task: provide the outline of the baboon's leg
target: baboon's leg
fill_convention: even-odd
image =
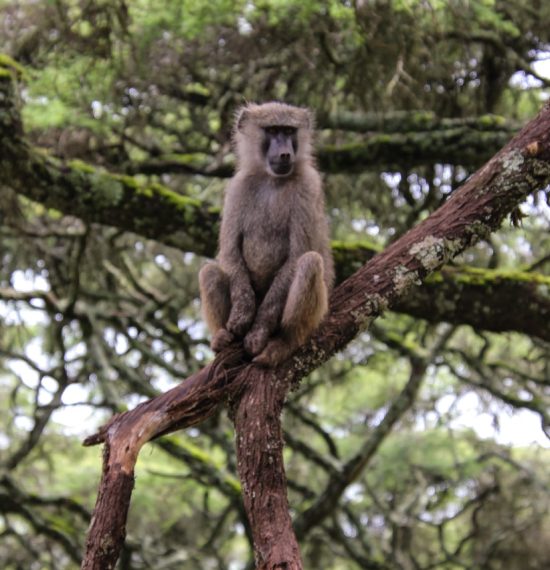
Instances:
[[[212,337],[211,347],[216,352],[220,351],[233,341],[233,335],[225,329],[231,307],[230,299],[229,278],[227,275],[216,262],[210,262],[203,267],[199,273],[199,280],[202,310],[204,318],[213,336]]]
[[[328,307],[327,289],[324,280],[324,266],[322,257],[316,252],[311,251],[304,254],[298,259],[295,276],[290,287],[282,317],[280,334],[269,341],[265,349],[253,361],[268,366],[274,366],[286,358],[299,346],[304,342],[318,325],[327,311]]]
[[[298,260],[296,273],[290,288],[282,319],[282,330],[293,337],[299,345],[303,344],[308,337],[319,324],[326,313],[328,308],[327,290],[324,281],[324,266],[322,257],[316,252],[311,251],[302,255]]]

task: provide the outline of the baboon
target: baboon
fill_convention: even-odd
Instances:
[[[321,181],[311,154],[312,115],[307,109],[276,102],[261,104],[248,104],[238,111],[234,133],[237,157],[237,171],[226,188],[219,241],[219,253],[216,261],[206,264],[199,273],[201,298],[205,319],[213,335],[211,346],[216,353],[235,340],[243,339],[244,348],[257,364],[274,367],[301,345],[318,325],[326,312],[334,275]]]

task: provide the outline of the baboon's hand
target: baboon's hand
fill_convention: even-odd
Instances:
[[[256,313],[256,304],[255,295],[250,284],[242,280],[236,280],[232,285],[231,290],[232,306],[226,326],[226,329],[236,337],[241,338],[250,330]]]
[[[237,337],[242,338],[250,329],[255,313],[254,309],[247,305],[239,302],[240,303],[234,305],[227,323],[226,327],[228,331]]]
[[[216,353],[220,352],[230,344],[234,339],[234,335],[227,330],[222,328],[217,331],[213,337],[211,343],[211,347]]]
[[[254,356],[260,353],[265,347],[267,343],[269,335],[268,329],[264,327],[253,327],[251,331],[247,334],[244,340],[244,347],[248,354]]]

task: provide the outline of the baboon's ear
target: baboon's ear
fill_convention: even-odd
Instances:
[[[247,108],[243,107],[238,111],[236,119],[236,128],[238,131],[242,131],[249,117],[249,112]]]

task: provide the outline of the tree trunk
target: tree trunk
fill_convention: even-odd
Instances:
[[[299,570],[303,568],[298,545],[292,526],[288,505],[286,479],[283,460],[283,438],[281,422],[281,411],[289,386],[287,381],[279,380],[269,371],[261,371],[251,377],[250,381],[246,383],[235,412],[236,443],[239,475],[242,483],[244,504],[251,527],[254,540],[255,557],[258,570]]]

